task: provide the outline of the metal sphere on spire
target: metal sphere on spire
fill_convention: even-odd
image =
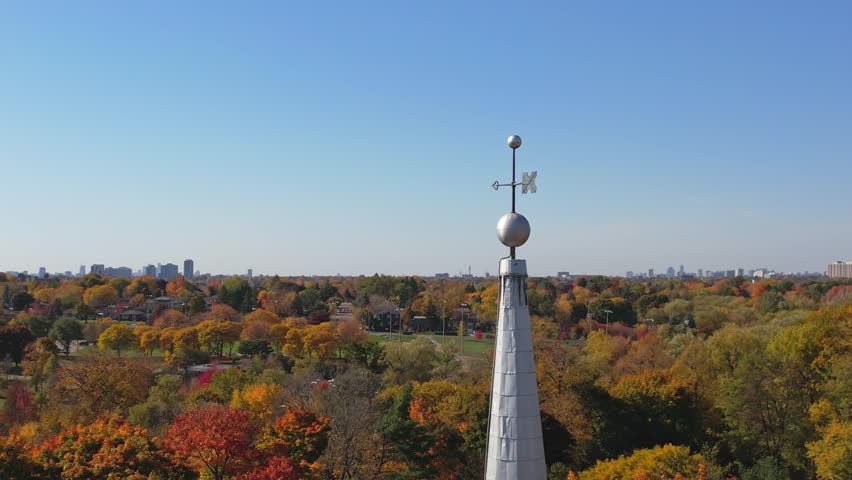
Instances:
[[[497,225],[497,235],[499,240],[508,247],[513,248],[522,246],[528,239],[531,232],[531,228],[527,219],[522,215],[514,212],[510,212],[501,217]]]
[[[510,135],[512,136],[508,137],[507,143],[510,148],[514,150],[520,147],[522,143],[522,140],[520,136],[516,135]]]

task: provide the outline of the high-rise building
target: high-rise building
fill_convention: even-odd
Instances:
[[[160,266],[159,278],[170,281],[175,279],[179,273],[177,264],[168,263]]]
[[[672,267],[668,267],[667,270],[666,276],[669,278],[674,278],[675,274],[675,269]]]
[[[831,278],[852,278],[852,261],[843,262],[841,261],[837,261],[832,263],[828,264],[826,272],[827,276]]]
[[[154,264],[149,264],[143,268],[143,275],[154,277],[158,276],[157,275],[157,268]]]
[[[92,264],[90,268],[90,273],[99,274],[99,275],[103,275],[105,270],[105,266],[102,264]]]
[[[677,276],[679,277],[683,277],[685,274],[685,270],[684,265],[680,265],[679,268]]]
[[[46,272],[46,267],[39,267],[38,277],[41,278],[45,278],[47,273]]]
[[[79,275],[80,277],[84,277],[86,274],[86,269],[84,265],[80,265],[79,271]]]
[[[247,276],[250,280],[253,276],[253,271],[250,267],[247,271]]]
[[[655,269],[652,268],[648,269],[648,276],[649,278],[653,278],[654,276],[654,270]]]
[[[634,272],[632,271],[627,271],[626,273],[626,277],[627,279],[631,279],[634,278]]]
[[[185,259],[183,265],[183,274],[186,279],[190,279],[193,277],[194,267],[194,261],[191,259]]]
[[[104,269],[104,274],[111,277],[124,278],[128,279],[132,277],[132,270],[128,267],[109,267]]]
[[[744,269],[742,268],[737,268],[737,271],[736,275],[740,277],[744,276]]]
[[[699,267],[698,272],[698,276],[699,278],[703,278],[704,274],[703,276],[703,269],[700,269]]]

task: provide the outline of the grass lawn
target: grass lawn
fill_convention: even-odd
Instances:
[[[403,342],[408,342],[413,341],[416,337],[413,335],[403,335],[401,336],[397,333],[390,334],[386,332],[385,333],[375,332],[369,332],[369,340],[379,343],[397,342],[401,340]]]
[[[476,353],[484,353],[494,348],[494,339],[489,339],[477,340],[470,337],[464,337],[463,344],[463,353],[471,352]],[[460,338],[457,336],[449,336],[443,337],[439,335],[433,335],[432,338],[442,344],[458,347],[460,343]]]

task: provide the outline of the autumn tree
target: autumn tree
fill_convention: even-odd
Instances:
[[[223,321],[239,321],[239,313],[235,309],[228,305],[224,304],[215,304],[205,316],[208,319]]]
[[[244,322],[248,324],[256,321],[260,321],[265,322],[271,325],[278,323],[281,319],[274,313],[264,309],[257,309],[244,316]]]
[[[146,429],[132,425],[120,417],[105,417],[88,424],[81,424],[72,426],[44,442],[36,451],[35,457],[42,463],[50,478],[60,478],[70,480],[95,480],[165,478],[185,478],[186,471],[182,467],[175,465],[161,447],[158,441],[150,437]]]
[[[335,326],[327,322],[316,325],[309,325],[305,327],[304,344],[309,357],[315,355],[320,359],[326,359],[331,356],[338,344],[338,338],[336,335]]]
[[[419,424],[410,418],[409,412],[411,407],[412,395],[411,385],[407,385],[394,397],[391,405],[381,422],[381,435],[388,443],[392,450],[387,454],[406,465],[412,478],[433,478],[436,472],[433,463],[434,458],[432,448],[435,444],[435,438],[427,427]]]
[[[172,309],[164,309],[154,320],[154,325],[160,328],[175,327],[180,328],[190,326],[189,318],[180,311]]]
[[[137,340],[139,351],[143,352],[147,355],[152,355],[154,350],[160,345],[160,330],[143,324],[138,324],[134,329],[134,334]]]
[[[281,404],[281,395],[282,391],[280,386],[274,384],[264,383],[248,385],[241,389],[233,392],[231,403],[231,407],[243,410],[249,413],[253,421],[259,424],[263,424],[269,421],[277,411],[277,407]]]
[[[98,348],[102,350],[111,350],[115,351],[117,356],[121,356],[121,351],[133,348],[137,345],[137,340],[132,329],[120,323],[115,323],[105,330],[98,338]]]
[[[135,359],[111,358],[102,354],[83,355],[76,361],[58,368],[49,391],[50,409],[59,409],[64,423],[84,423],[102,415],[111,413],[124,414],[129,407],[145,400],[151,381],[151,370]]]
[[[242,326],[236,322],[224,321],[206,320],[195,327],[198,329],[198,339],[201,344],[207,347],[208,351],[221,357],[222,356],[225,345],[232,346],[235,342],[239,340]]]
[[[346,349],[351,345],[368,341],[368,336],[361,323],[354,319],[343,319],[338,321],[335,330],[335,335],[338,341],[338,346],[342,349]]]
[[[257,433],[246,412],[221,406],[209,406],[179,415],[169,428],[164,441],[165,445],[175,454],[185,458],[200,475],[208,475],[215,480],[220,480],[245,472],[250,468],[252,453],[251,447]]]
[[[0,435],[0,478],[7,480],[35,480],[43,478],[44,472],[40,464],[33,457],[31,453],[31,446],[24,440],[15,436],[4,437]]]
[[[115,288],[108,285],[97,285],[86,290],[83,296],[83,300],[86,304],[96,308],[114,304],[118,301],[119,295]]]
[[[700,454],[690,454],[688,447],[674,446],[669,444],[648,449],[638,449],[628,456],[621,456],[615,459],[598,462],[595,466],[581,473],[580,478],[584,480],[641,479],[659,478],[664,479],[699,479],[699,473],[705,471],[709,468],[714,471],[719,470]],[[721,478],[714,475],[709,478]]]
[[[301,469],[297,463],[287,457],[273,457],[266,461],[264,465],[242,475],[235,477],[235,480],[302,480],[305,478]]]
[[[6,393],[5,407],[4,412],[5,413],[4,420],[12,425],[25,423],[32,420],[35,416],[35,407],[31,393],[27,385],[18,381],[11,383]]]
[[[278,418],[264,433],[258,441],[258,447],[268,455],[275,456],[283,456],[291,459],[299,465],[305,471],[321,456],[327,445],[330,426],[330,419],[314,412],[303,408],[288,408],[284,415]]]
[[[839,480],[852,478],[852,422],[846,421],[834,420],[819,429],[819,438],[807,444],[807,455],[815,464],[818,479]]]
[[[270,340],[272,324],[264,321],[251,321],[243,325],[240,335],[240,339],[245,340],[263,340],[267,341]]]

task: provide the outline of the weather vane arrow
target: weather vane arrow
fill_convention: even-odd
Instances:
[[[537,187],[535,183],[537,175],[537,171],[527,172],[523,173],[521,182],[516,182],[516,160],[515,156],[516,150],[521,146],[522,140],[518,135],[513,135],[508,138],[507,144],[512,150],[512,182],[502,184],[496,181],[491,185],[496,191],[501,187],[512,187],[512,212],[515,213],[515,190],[518,185],[522,186],[522,194],[533,193],[537,193]]]

